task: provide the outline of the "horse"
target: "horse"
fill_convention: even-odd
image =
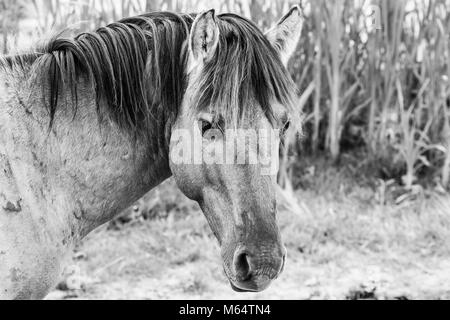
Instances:
[[[287,69],[287,64],[299,41],[303,20],[299,7],[294,7],[265,34],[249,20],[234,14],[216,14],[214,9],[197,14],[178,14],[167,12],[154,12],[124,19],[93,31],[71,36],[59,34],[30,51],[0,58],[0,107],[0,299],[43,299],[54,286],[74,245],[94,230],[111,220],[153,188],[173,176],[179,189],[189,198],[198,202],[220,245],[224,271],[233,289],[239,292],[259,292],[267,289],[283,270],[287,255],[277,226],[276,171],[262,175],[262,163],[219,163],[183,161],[171,156],[190,137],[199,136],[201,143],[191,144],[192,154],[202,156],[226,142],[229,151],[232,130],[275,130],[280,135],[299,124],[296,87]],[[249,150],[244,159],[264,153],[264,148],[246,141]],[[282,138],[276,139],[272,148],[280,148]]]

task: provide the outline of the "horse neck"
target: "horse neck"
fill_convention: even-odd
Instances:
[[[171,175],[166,150],[158,150],[156,146],[151,146],[121,129],[114,122],[98,117],[94,95],[88,83],[81,83],[78,87],[78,107],[75,116],[67,102],[71,99],[63,96],[58,100],[63,104],[58,107],[53,125],[50,131],[48,113],[41,100],[39,89],[32,91],[24,90],[17,96],[9,100],[6,106],[1,107],[3,117],[0,124],[4,141],[7,146],[5,152],[10,162],[16,182],[20,184],[28,184],[18,196],[26,203],[30,203],[37,216],[43,215],[66,216],[67,220],[75,226],[81,238],[97,227],[113,218]],[[164,131],[155,134],[164,135]],[[154,150],[151,155],[148,150]]]

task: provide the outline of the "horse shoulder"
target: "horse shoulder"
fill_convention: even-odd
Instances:
[[[21,151],[22,147],[18,145],[18,141],[23,142],[18,135],[11,139],[8,133],[14,133],[10,130],[1,132],[1,136],[7,140],[1,138],[2,146],[0,153],[0,298],[28,299],[42,298],[53,285],[58,278],[60,271],[62,258],[67,251],[69,243],[63,229],[51,219],[43,204],[36,200],[39,190],[34,183],[37,175],[30,170],[33,166],[27,163],[26,158],[21,158]],[[17,154],[10,154],[11,151],[17,151]]]

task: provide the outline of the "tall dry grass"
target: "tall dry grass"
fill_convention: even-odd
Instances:
[[[446,0],[413,1],[409,0],[352,1],[346,0],[326,1],[309,1],[310,10],[307,14],[307,27],[301,43],[315,47],[312,53],[296,73],[314,64],[310,77],[317,83],[315,95],[306,106],[310,143],[305,149],[316,153],[324,149],[336,162],[341,158],[343,145],[348,141],[361,141],[367,156],[360,161],[371,162],[373,166],[404,183],[410,189],[417,180],[425,176],[447,188],[450,180],[449,137],[449,40],[450,2]]]

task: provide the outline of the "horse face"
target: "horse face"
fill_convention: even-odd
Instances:
[[[276,178],[279,143],[277,133],[264,116],[259,116],[257,120],[239,130],[227,129],[216,129],[212,121],[213,115],[202,113],[194,120],[187,117],[179,121],[172,136],[171,153],[171,168],[178,185],[184,194],[199,203],[213,231],[221,245],[225,271],[235,289],[250,291],[259,291],[267,288],[271,281],[279,275],[284,265],[286,252],[282,244],[279,230],[276,223]]]
[[[189,83],[180,114],[172,129],[170,148],[171,169],[178,186],[186,196],[198,202],[221,246],[224,270],[234,289],[240,291],[258,292],[266,289],[281,273],[285,263],[286,253],[276,221],[277,206],[276,201],[276,181],[280,142],[280,132],[268,119],[256,99],[251,99],[251,106],[247,106],[247,110],[253,110],[252,116],[239,122],[239,129],[229,124],[221,115],[213,112],[218,109],[213,107],[206,110],[194,111],[191,97],[200,89],[198,84],[204,63],[213,57],[215,51],[220,49],[219,30],[213,10],[199,15],[192,27],[190,41],[191,58]],[[279,39],[277,35],[287,36],[285,22],[293,23],[288,15],[267,36],[276,49],[281,49],[290,42],[285,39]],[[283,110],[274,105],[272,110]],[[279,50],[281,59],[287,60]],[[276,115],[277,119],[282,119],[283,115]]]

